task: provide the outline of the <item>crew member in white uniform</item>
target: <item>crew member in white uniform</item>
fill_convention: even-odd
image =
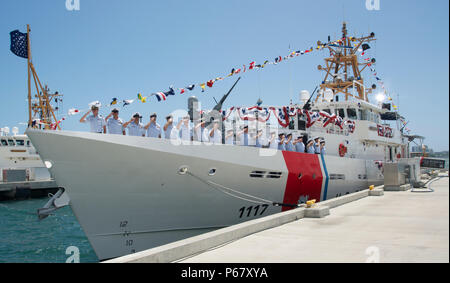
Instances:
[[[255,147],[261,148],[263,144],[263,140],[262,135],[263,135],[263,131],[262,129],[258,129],[255,138]]]
[[[249,144],[249,140],[248,127],[246,124],[243,129],[243,130],[236,134],[240,137],[240,145],[243,146],[248,146]]]
[[[309,139],[307,143],[306,149],[307,151],[307,153],[314,154],[315,152],[314,145],[314,141],[313,139]]]
[[[314,146],[315,154],[320,154],[320,139],[321,138],[317,137],[315,138],[314,139]]]
[[[230,145],[234,145],[234,134],[233,129],[228,129],[230,130],[227,130],[225,138],[225,144]]]
[[[156,138],[161,138],[161,129],[160,125],[156,122],[157,116],[156,112],[155,114],[154,112],[150,117],[150,122],[146,125],[144,126],[144,130],[148,131],[147,132],[147,137]]]
[[[195,137],[196,141],[200,142],[204,141],[208,141],[210,139],[205,140],[204,138],[205,130],[205,121],[200,120],[197,124],[194,129],[195,131]]]
[[[280,135],[279,133],[279,137],[277,141],[278,145],[278,150],[280,150],[285,151],[286,149],[285,138],[285,134],[281,133]]]
[[[126,122],[123,126],[124,129],[128,128],[128,135],[131,136],[137,136],[144,137],[145,135],[144,127],[142,123],[140,122],[141,116],[139,113],[135,113],[131,119],[130,121]]]
[[[115,107],[112,111],[105,119],[107,125],[107,129],[109,134],[124,135],[126,134],[123,126],[124,124],[123,120],[119,117],[119,110]]]
[[[174,116],[170,115],[166,117],[166,121],[167,121],[163,128],[165,136],[165,139],[169,139],[173,138],[172,135],[172,131],[174,127],[173,124],[173,117]]]
[[[192,135],[192,131],[189,121],[190,123],[190,118],[189,116],[185,116],[182,120],[180,120],[176,127],[179,132],[180,137],[182,141],[191,141]]]
[[[323,155],[327,154],[326,153],[325,140],[322,139],[320,143],[320,153]]]
[[[270,149],[278,149],[278,141],[276,136],[276,132],[274,131],[273,130],[270,134],[271,136],[268,142],[268,145]]]
[[[222,134],[219,128],[220,125],[217,121],[213,123],[213,127],[212,128],[209,132],[209,139],[211,143],[217,144],[221,144],[222,142]]]
[[[303,136],[299,136],[296,141],[295,144],[295,146],[296,152],[305,153],[305,146],[303,142]]]
[[[295,151],[294,146],[292,142],[292,135],[290,132],[287,136],[287,139],[285,143],[286,151]]]
[[[95,133],[106,133],[106,123],[102,116],[100,115],[99,114],[99,107],[95,105],[91,106],[91,110],[86,113],[80,120],[81,123],[89,122],[90,126],[90,132]],[[92,112],[91,116],[89,114]]]

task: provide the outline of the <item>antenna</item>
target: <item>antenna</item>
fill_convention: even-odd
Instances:
[[[292,79],[292,67],[290,62],[288,62],[289,68],[288,66],[289,70],[289,96],[291,100],[293,98],[293,94]],[[289,55],[291,52],[291,47],[289,43]]]
[[[32,62],[31,49],[30,40],[31,42],[30,33],[30,27],[31,26],[27,25],[27,41],[28,57],[27,55],[28,62],[27,66],[28,72],[28,112],[29,116],[28,123],[28,127],[38,128],[34,120],[39,118],[40,122],[39,128],[43,124],[45,129],[50,129],[52,124],[56,123],[56,126],[59,130],[61,129],[59,123],[58,124],[51,102],[52,104],[53,99],[63,96],[57,92],[54,94],[50,94],[47,86],[43,87]],[[37,98],[37,102],[33,102],[31,92],[32,92],[31,83],[31,78],[33,78],[36,90],[35,98]]]
[[[345,3],[346,2],[342,1],[343,16],[343,20],[345,23]]]
[[[361,100],[368,101],[368,94],[372,92],[372,88],[367,90],[364,86],[364,81],[361,74],[365,68],[376,62],[374,58],[369,62],[358,63],[357,51],[361,46],[364,51],[371,47],[366,43],[376,40],[374,32],[367,36],[359,38],[348,36],[347,26],[346,22],[343,22],[342,27],[342,36],[335,42],[330,43],[326,45],[330,52],[330,57],[325,59],[325,66],[319,65],[318,70],[326,72],[325,76],[320,87],[322,95],[317,95],[315,102],[324,94],[326,89],[332,90],[335,96],[341,93],[345,94],[345,100],[348,101],[349,97],[354,97]],[[353,94],[356,89],[357,95]]]

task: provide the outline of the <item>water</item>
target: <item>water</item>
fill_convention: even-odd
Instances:
[[[80,262],[84,263],[95,262],[99,261],[74,215],[70,207],[65,207],[54,212],[54,214],[43,220],[39,221],[36,213],[37,209],[42,207],[48,201],[47,197],[42,199],[36,199],[20,201],[16,201],[0,202],[0,263],[8,262],[27,263],[40,263],[44,262],[55,263],[64,263],[72,254],[66,255],[66,249],[71,246],[79,248]]]

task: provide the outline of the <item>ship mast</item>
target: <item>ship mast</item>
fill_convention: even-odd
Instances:
[[[344,93],[346,102],[351,96],[368,102],[368,94],[372,93],[372,89],[377,88],[374,84],[371,89],[366,89],[364,86],[364,81],[361,72],[367,67],[375,63],[375,58],[367,62],[359,63],[357,52],[362,47],[368,46],[367,43],[375,40],[375,34],[371,33],[369,36],[357,38],[355,37],[348,37],[346,24],[344,21],[342,29],[342,38],[335,43],[329,43],[325,46],[330,50],[330,57],[325,59],[326,66],[319,65],[318,69],[327,72],[320,86],[319,94],[315,101],[317,102],[320,97],[325,98],[325,90],[328,89],[332,90],[333,94],[333,100],[340,93]],[[320,46],[324,44],[319,41],[318,44]]]
[[[28,127],[38,128],[39,127],[38,123],[34,123],[35,119],[39,119],[40,121],[39,125],[43,125],[45,130],[51,129],[51,125],[56,123],[56,127],[61,130],[56,118],[53,107],[51,103],[55,97],[59,99],[62,95],[57,92],[51,95],[47,86],[43,87],[32,62],[31,52],[30,37],[30,27],[31,26],[27,25],[27,38],[28,60],[27,69],[28,67],[28,117],[29,115]],[[32,95],[31,78],[33,78],[36,94],[33,96],[37,99],[34,102],[32,99]]]

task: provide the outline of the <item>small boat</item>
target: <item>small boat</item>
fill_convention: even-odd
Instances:
[[[11,135],[8,127],[3,127],[0,132],[0,199],[6,199],[25,198],[33,196],[46,196],[48,192],[53,192],[57,189],[57,185],[43,162],[27,136],[18,134],[18,128],[14,127]]]

